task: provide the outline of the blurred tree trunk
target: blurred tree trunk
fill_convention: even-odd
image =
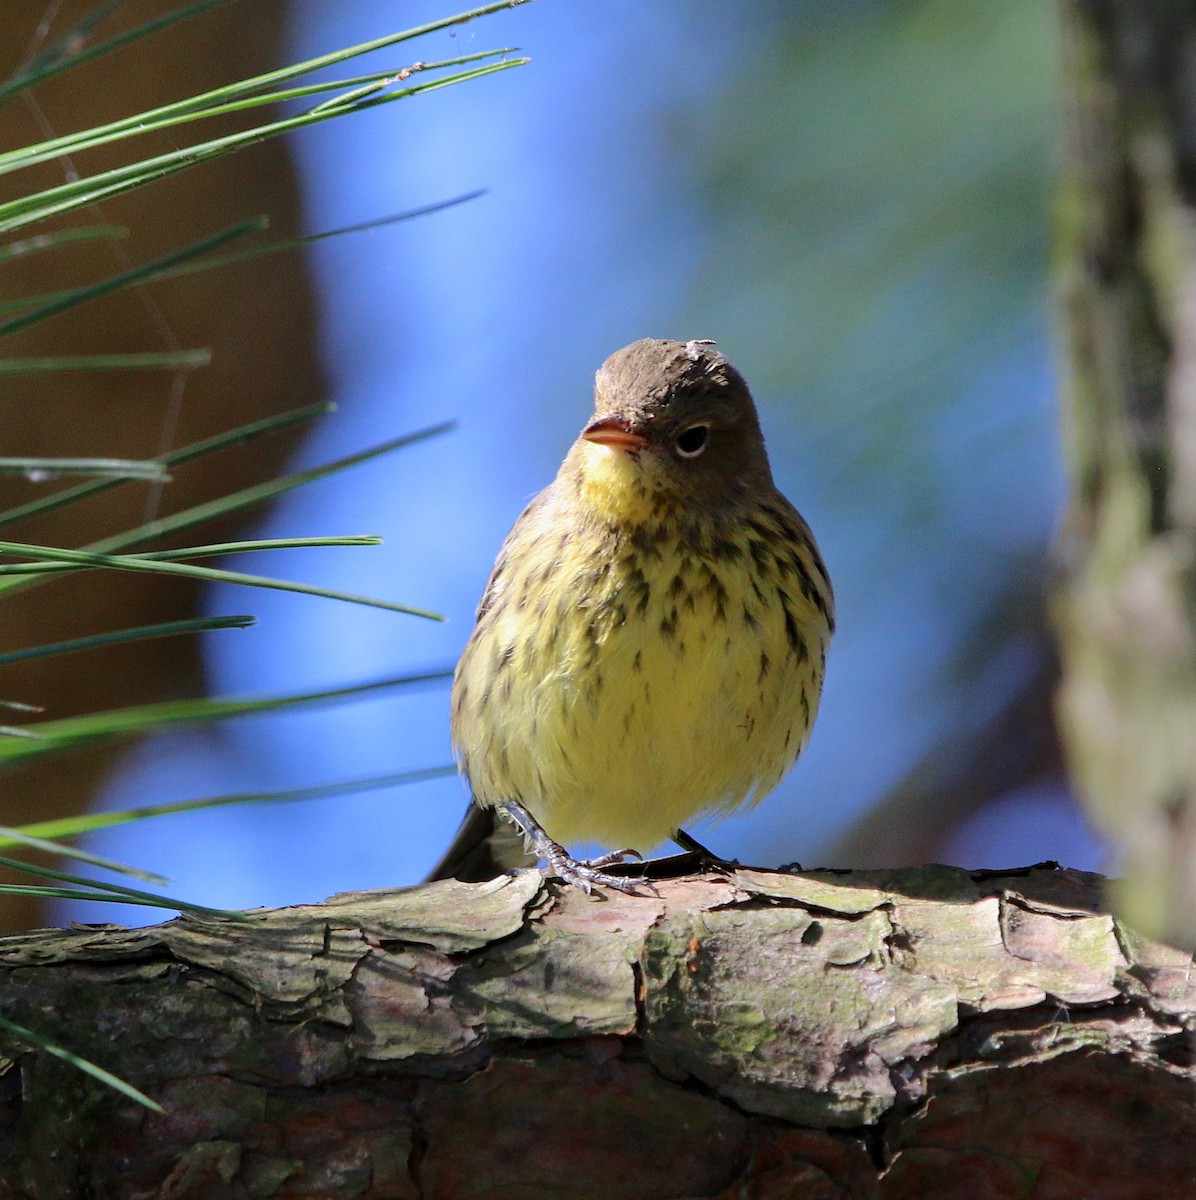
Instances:
[[[1123,853],[1122,910],[1135,924],[1165,939],[1196,946],[1196,69],[1196,6],[1174,0],[1065,0],[1067,150],[1060,220],[1067,348],[1065,413],[1072,489],[1056,610],[1064,670],[1059,713],[1075,780],[1098,826],[1112,837]]]
[[[303,256],[291,254],[127,290],[4,338],[3,353],[17,357],[208,347],[214,355],[210,367],[173,380],[169,372],[76,372],[5,378],[0,433],[4,454],[148,457],[246,422],[319,399],[324,387],[316,355],[312,288]],[[227,4],[51,80],[0,109],[0,146],[13,147],[125,116],[277,65],[282,45],[284,4]],[[63,219],[63,227],[103,222],[127,226],[131,235],[117,244],[93,243],[5,262],[0,278],[3,297],[47,292],[102,278],[251,216],[268,214],[273,238],[293,235],[298,229],[298,187],[287,147],[273,140]],[[170,638],[77,655],[41,658],[4,669],[0,698],[42,705],[48,718],[201,692],[201,667],[194,638]],[[195,614],[199,597],[198,585],[151,576],[95,572],[4,599],[0,615],[0,650]],[[5,779],[0,822],[12,825],[86,811],[91,793],[116,752],[107,747],[56,759]],[[178,471],[155,505],[165,515],[275,475],[294,445],[294,433],[261,439]],[[6,538],[72,547],[140,523],[148,510],[146,487],[130,484],[2,532]],[[5,0],[0,6],[0,78],[7,77],[40,42],[34,36],[42,19],[54,14],[47,36],[52,42],[93,6],[92,0]],[[2,198],[61,181],[71,168],[89,174],[128,159],[126,144],[0,180]],[[103,38],[178,7],[174,0],[125,0],[94,33]],[[36,910],[24,898],[5,896],[0,928],[36,924]],[[0,508],[41,495],[47,486],[0,479]],[[158,153],[193,135],[186,131],[136,142],[137,152]],[[197,540],[220,541],[234,528],[228,520],[202,527]]]
[[[706,1197],[724,1200],[1016,1200],[1189,1200],[1196,1191],[1196,1113],[1189,1034],[1196,1010],[1191,957],[1129,936],[1103,911],[1099,877],[1037,868],[998,874],[940,868],[865,873],[737,871],[732,877],[660,881],[658,895],[589,897],[527,871],[479,885],[445,881],[419,888],[338,896],[325,904],[249,914],[249,924],[181,919],[152,929],[80,928],[0,938],[0,987],[6,1016],[119,1074],[164,1106],[157,1116],[50,1056],[4,1036],[0,1078],[0,1196],[60,1200],[146,1196],[216,1200],[262,1196],[434,1200],[590,1200]]]

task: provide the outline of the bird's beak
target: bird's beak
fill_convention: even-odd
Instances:
[[[582,431],[581,437],[592,443],[609,446],[627,453],[634,453],[643,449],[648,445],[648,440],[643,434],[636,432],[625,418],[614,416],[607,416],[594,421]]]

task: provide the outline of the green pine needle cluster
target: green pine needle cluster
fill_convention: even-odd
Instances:
[[[528,61],[508,46],[435,62],[403,61],[367,74],[302,83],[307,76],[527,2],[503,0],[256,76],[100,126],[0,153],[0,175],[104,145],[128,141],[130,157],[123,165],[0,202],[0,284],[5,263],[35,254],[66,253],[83,243],[129,236],[121,226],[94,222],[38,233],[38,222],[89,209],[103,201],[272,137],[518,67]],[[403,604],[204,564],[195,560],[291,547],[376,546],[377,537],[300,538],[197,545],[170,551],[137,551],[132,548],[264,504],[293,489],[447,431],[448,423],[414,432],[317,467],[287,474],[120,532],[88,546],[69,548],[0,541],[0,599],[64,572],[143,571],[297,592],[438,620],[437,614]],[[309,242],[403,220],[474,198],[476,192],[431,206],[307,238],[261,241],[268,217],[249,219],[82,288],[0,299],[0,376],[68,371],[193,370],[207,365],[204,347],[148,353],[117,353],[30,359],[4,357],[3,337],[122,289],[301,247]],[[98,741],[139,735],[177,723],[219,720],[241,714],[353,700],[385,688],[418,686],[447,679],[449,672],[401,676],[332,690],[248,699],[210,698],[164,702],[67,718],[53,716],[0,726],[0,772],[31,758]],[[0,475],[16,475],[40,486],[64,476],[84,479],[0,512],[0,528],[82,501],[100,491],[137,482],[168,483],[173,469],[225,449],[311,421],[334,408],[319,403],[250,423],[145,462],[106,458],[0,458]],[[450,772],[448,765],[426,770],[344,781],[279,793],[211,797],[0,830],[0,846],[26,846],[155,885],[168,882],[158,876],[75,849],[68,839],[105,826],[227,804],[300,801],[394,786]],[[228,0],[196,0],[105,40],[99,31],[122,0],[103,0],[0,86],[0,106],[37,84],[219,6]],[[180,911],[208,919],[247,920],[242,916],[112,882],[33,865],[0,855],[0,864],[34,875],[38,882],[0,887],[43,897],[113,900]],[[77,653],[124,642],[246,627],[254,618],[239,614],[111,630],[97,635],[26,647],[0,655],[0,667],[32,657]],[[19,1041],[53,1053],[156,1110],[149,1098],[27,1028],[0,1015],[0,1028]],[[148,132],[194,125],[198,138],[166,153],[139,158],[136,140]],[[236,132],[204,137],[203,121],[243,113],[246,124]],[[32,706],[5,697],[0,679],[0,707],[30,716]]]

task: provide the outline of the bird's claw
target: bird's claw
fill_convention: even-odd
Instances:
[[[613,865],[622,865],[628,858],[643,862],[643,855],[635,849],[626,848],[610,852],[595,858],[584,860],[586,866],[593,868],[601,868]]]
[[[632,849],[619,850],[589,861],[574,859],[564,847],[550,838],[531,814],[520,803],[508,801],[499,806],[521,828],[534,853],[546,861],[552,873],[567,883],[578,887],[588,894],[592,894],[594,886],[608,887],[628,895],[639,895],[638,887],[644,887],[653,894],[659,894],[648,881],[606,874],[601,868],[618,864],[629,858],[642,859],[642,854]]]
[[[561,846],[555,846],[554,850],[544,855],[552,874],[570,884],[578,887],[588,894],[592,894],[594,886],[607,887],[628,895],[640,895],[643,887],[653,894],[658,894],[654,886],[646,880],[608,874],[599,868],[622,862],[628,855],[640,859],[641,855],[634,851],[621,851],[605,855],[593,860],[579,860],[572,857]]]

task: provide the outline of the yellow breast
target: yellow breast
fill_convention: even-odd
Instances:
[[[510,798],[523,803],[555,840],[650,849],[699,814],[728,811],[760,798],[774,787],[805,745],[817,707],[829,634],[829,598],[810,575],[808,534],[792,512],[767,506],[745,519],[696,532],[693,523],[652,522],[650,498],[600,478],[591,486],[608,489],[625,519],[605,528],[558,511],[527,515],[509,539],[476,629],[458,667],[453,696],[453,739],[476,797],[483,805]]]

